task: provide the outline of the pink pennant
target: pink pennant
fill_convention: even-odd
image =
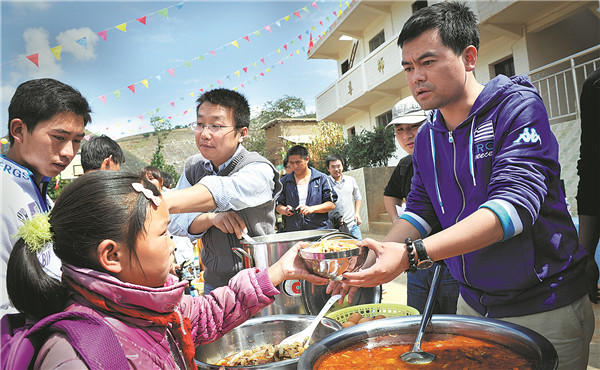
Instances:
[[[280,59],[279,64],[282,64],[283,66],[283,61],[281,60]]]
[[[244,88],[244,84],[243,83],[240,85],[243,89]]]
[[[170,116],[166,117],[170,120],[172,119],[172,116]]]
[[[104,41],[107,41],[107,31],[105,30],[97,33]]]
[[[300,15],[298,11],[297,11],[293,13],[295,15],[300,18]]]
[[[283,46],[286,51],[287,51],[287,44],[283,44],[285,45]]]
[[[136,18],[136,20],[145,25],[146,25],[146,16],[142,16],[144,17]]]
[[[216,56],[216,54],[214,50],[209,52],[211,53],[209,54],[213,54],[211,55]]]
[[[301,42],[302,40],[302,35],[299,35],[298,37]]]
[[[261,71],[260,76],[264,76],[264,73],[262,72]]]
[[[246,36],[242,37],[245,39],[249,42],[250,42],[249,37],[247,34]]]
[[[188,111],[186,109],[183,113],[183,115],[187,114]]]
[[[106,95],[101,95],[103,96],[98,97],[105,105],[106,103]]]
[[[139,115],[138,118],[141,120],[143,120],[143,115]]]
[[[37,53],[30,55],[26,57],[28,59],[33,63],[39,68],[39,64],[38,63],[39,57],[38,53]]]
[[[318,9],[317,6],[316,2],[312,2],[311,5],[316,9]]]
[[[270,25],[268,25],[263,28],[271,33],[272,33],[272,31]]]
[[[265,64],[264,57],[260,59],[263,64]]]
[[[218,82],[218,84],[222,85],[222,81],[220,80],[216,81]]]
[[[243,68],[244,72],[248,73],[247,72],[247,69],[249,68],[245,67]]]
[[[336,17],[337,15],[336,11],[333,11],[333,13]]]
[[[323,26],[323,22],[321,21],[319,22],[321,26]]]
[[[135,92],[135,84],[133,84],[127,87],[130,89],[134,94]]]
[[[174,108],[175,104],[174,101],[170,102],[170,103]]]
[[[198,90],[201,92],[204,92],[204,89],[202,88]]]
[[[166,71],[174,77],[174,69],[172,68],[171,68]]]

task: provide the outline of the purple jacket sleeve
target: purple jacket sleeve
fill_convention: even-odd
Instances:
[[[187,295],[182,298],[180,307],[183,315],[190,318],[195,345],[210,342],[220,338],[226,333],[249,318],[274,301],[273,297],[279,293],[269,279],[266,268],[263,272],[254,268],[241,271],[230,280],[228,286],[215,289],[207,296],[192,297]]]

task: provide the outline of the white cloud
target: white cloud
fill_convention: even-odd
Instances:
[[[63,71],[61,66],[55,56],[50,50],[51,47],[54,47],[58,45],[50,45],[48,31],[41,27],[39,28],[27,28],[22,35],[25,42],[25,47],[26,53],[22,56],[24,60],[21,65],[28,77],[32,78],[51,77],[56,78],[62,75]],[[38,53],[39,63],[39,68],[24,57],[37,53]]]
[[[62,54],[69,53],[73,55],[77,61],[86,61],[95,60],[97,56],[95,49],[96,44],[100,39],[100,37],[88,27],[76,29],[71,29],[61,32],[56,38],[58,44],[62,45]],[[87,49],[81,45],[76,41],[84,37],[86,38],[87,45]]]
[[[25,11],[33,11],[31,12],[39,11],[43,11],[48,9],[52,6],[50,2],[42,1],[30,1],[20,0],[22,1],[14,2],[10,2],[11,5],[17,8],[21,8]]]
[[[17,88],[11,85],[3,85],[1,88],[1,99],[2,103],[9,103],[16,89]]]

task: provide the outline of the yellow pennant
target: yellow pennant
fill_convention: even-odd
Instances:
[[[145,79],[140,81],[146,88],[149,88],[148,83],[148,79]]]
[[[194,97],[194,92],[192,92],[188,94],[191,96]]]
[[[121,93],[121,91],[120,90],[116,90],[112,93],[119,99],[120,99]]]
[[[60,45],[56,47],[50,49],[51,51],[57,59],[58,60],[60,61],[60,58],[62,46]]]
[[[239,70],[235,72],[236,76],[239,77],[240,75],[240,74]]]
[[[126,29],[127,23],[123,23],[123,24],[115,26],[118,29],[124,32],[126,32]]]
[[[230,43],[237,48],[239,48],[239,46],[237,40]]]
[[[276,51],[278,51],[276,52],[280,54],[281,53],[281,49],[279,47]]]
[[[284,18],[284,19],[286,22],[289,21],[290,17],[289,15],[285,17]]]
[[[270,68],[269,68],[265,70],[267,71],[265,72],[270,72]]]

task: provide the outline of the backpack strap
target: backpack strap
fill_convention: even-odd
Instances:
[[[20,341],[19,346],[10,351],[17,355],[21,351],[33,351],[37,356],[37,351],[52,333],[56,332],[63,333],[82,359],[90,369],[126,369],[130,368],[122,348],[117,338],[110,328],[104,321],[89,314],[81,312],[61,312],[46,317],[29,328],[23,329],[27,331],[26,336],[30,341]],[[43,339],[38,346],[34,346],[36,336]],[[36,356],[34,355],[32,361]]]

